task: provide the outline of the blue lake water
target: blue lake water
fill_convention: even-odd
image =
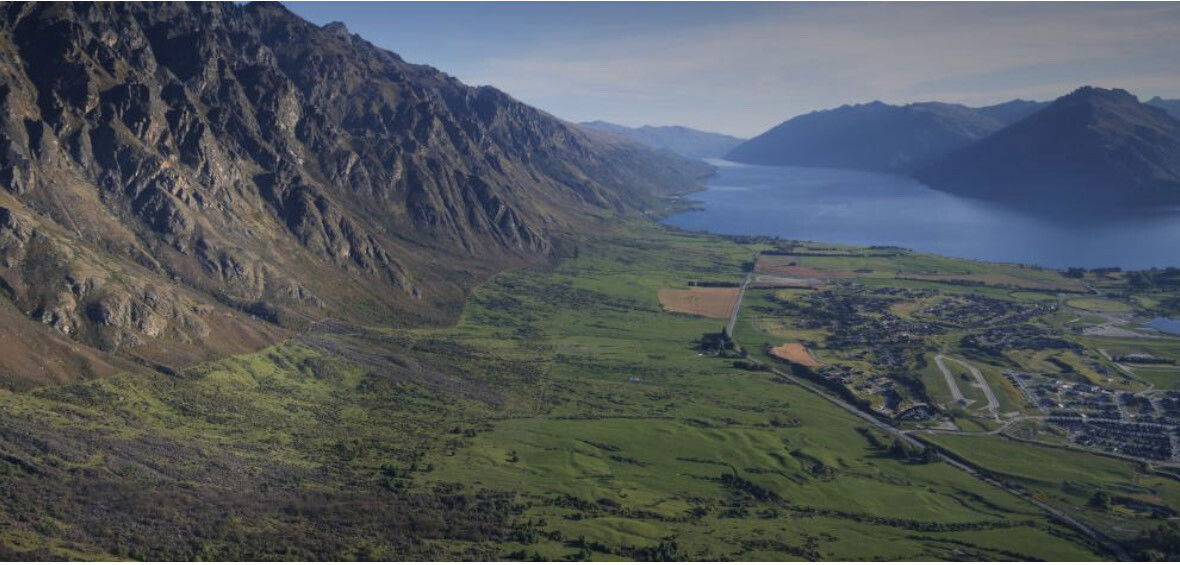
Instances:
[[[1159,331],[1180,336],[1180,319],[1158,317],[1151,320],[1147,323],[1148,326]]]
[[[1076,266],[1089,268],[1114,266],[1131,269],[1180,265],[1180,210],[1174,208],[1154,214],[1118,215],[1105,211],[1074,215],[1046,215],[936,191],[909,177],[858,171],[793,167],[766,167],[711,161],[720,171],[707,183],[707,190],[688,196],[700,204],[701,209],[669,216],[664,222],[681,228],[733,235],[769,235],[792,239],[861,245],[891,245],[964,258],[1033,264],[1056,268]]]

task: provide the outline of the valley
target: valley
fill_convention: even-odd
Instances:
[[[794,72],[866,74],[860,48],[779,47],[800,38],[771,27],[700,42],[694,32],[747,22],[788,28],[825,10],[800,6],[575,4],[539,8],[477,4],[335,5],[260,3],[11,3],[0,9],[0,559],[136,561],[689,561],[1024,561],[1173,560],[1180,554],[1180,268],[1177,263],[1180,130],[1175,100],[1086,86],[1047,102],[990,100],[1002,91],[921,79],[912,53],[893,88],[823,81],[818,95]],[[850,104],[794,117],[756,136],[753,127],[785,112],[886,95],[910,99],[920,92],[975,101]],[[412,63],[322,16],[336,11],[367,35],[435,56],[448,70]],[[680,118],[742,136],[680,126],[622,126]],[[523,98],[455,78],[507,80]],[[850,30],[829,20],[810,30]]]
[[[1100,542],[1050,518],[1024,495],[1068,515],[1129,551],[1180,504],[1180,486],[1168,473],[1173,460],[1113,453],[1110,444],[1082,444],[1071,419],[1127,409],[1139,420],[1170,426],[1175,365],[1133,363],[1108,361],[1143,352],[1172,361],[1180,351],[1176,338],[1116,339],[1073,334],[1097,319],[1059,303],[1085,299],[1089,286],[1122,305],[1167,299],[1167,291],[1135,291],[1121,297],[1122,275],[1065,279],[1060,273],[888,250],[685,234],[634,222],[585,243],[577,256],[555,266],[509,270],[478,286],[454,328],[397,329],[326,320],[269,350],[194,367],[171,378],[142,370],[77,384],[0,393],[5,461],[1,544],[10,555],[157,558],[339,558],[1026,559],[1087,560],[1112,556]],[[805,289],[751,284],[740,306],[729,347],[702,349],[727,320],[665,311],[658,293],[706,282],[740,285],[750,267],[794,264],[828,277]],[[1065,392],[1065,406],[1045,414],[1003,372],[1019,370],[1053,385],[1111,390],[1112,409]],[[999,401],[1004,430],[998,430],[981,389],[959,380],[967,404],[953,401],[930,358],[942,354],[978,368]],[[1017,332],[1018,349],[966,339],[1007,324],[1034,325],[1039,333]],[[803,342],[822,366],[793,365],[770,357],[769,346]],[[1004,285],[916,278],[915,274],[996,276]],[[829,394],[890,424],[880,429],[827,398]],[[939,459],[944,455],[983,470],[986,481]],[[1014,278],[1030,288],[1083,286],[1062,296],[1006,283]],[[1100,491],[1110,498],[1103,508],[1088,503]],[[908,447],[890,428],[928,447]]]

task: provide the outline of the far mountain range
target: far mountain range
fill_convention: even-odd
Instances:
[[[631,128],[602,121],[579,124],[586,128],[613,133],[648,146],[696,158],[722,157],[745,164],[853,169],[910,175],[937,189],[979,198],[1054,205],[1069,196],[1071,206],[1119,204],[1148,205],[1180,202],[1180,101],[1155,97],[1143,103],[1127,91],[1086,86],[1049,103],[1018,99],[982,108],[934,101],[895,106],[878,101],[817,111],[794,117],[749,140],[676,126]]]
[[[1014,100],[1000,105],[977,108],[939,102],[927,102],[896,106],[877,101],[808,113],[786,121],[736,147],[727,157],[734,161],[760,165],[824,167],[893,172],[908,172],[928,164],[952,151],[964,147],[1040,110],[1044,103]]]
[[[584,128],[614,134],[649,147],[665,150],[687,157],[702,159],[723,157],[746,140],[734,136],[704,131],[681,126],[654,126],[630,127],[604,121],[591,121],[579,123]]]

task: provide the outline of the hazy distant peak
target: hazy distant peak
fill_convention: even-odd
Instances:
[[[1159,96],[1155,96],[1147,102],[1147,104],[1164,110],[1174,117],[1180,119],[1180,99],[1164,99]]]
[[[630,127],[600,120],[579,123],[581,127],[618,135],[647,146],[668,151],[692,158],[716,158],[724,155],[744,140],[724,134],[703,131],[678,125],[666,126],[658,126],[646,125],[638,127]]]
[[[1059,101],[1086,100],[1100,99],[1121,102],[1130,102],[1139,103],[1138,97],[1124,89],[1118,88],[1104,88],[1086,85],[1078,88],[1069,94],[1057,100]]]

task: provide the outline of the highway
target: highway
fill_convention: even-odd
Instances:
[[[725,335],[731,339],[733,338],[733,333],[740,310],[744,295],[749,285],[753,279],[754,274],[751,270],[747,275],[740,288],[739,293],[730,313],[729,319],[725,328]]]

